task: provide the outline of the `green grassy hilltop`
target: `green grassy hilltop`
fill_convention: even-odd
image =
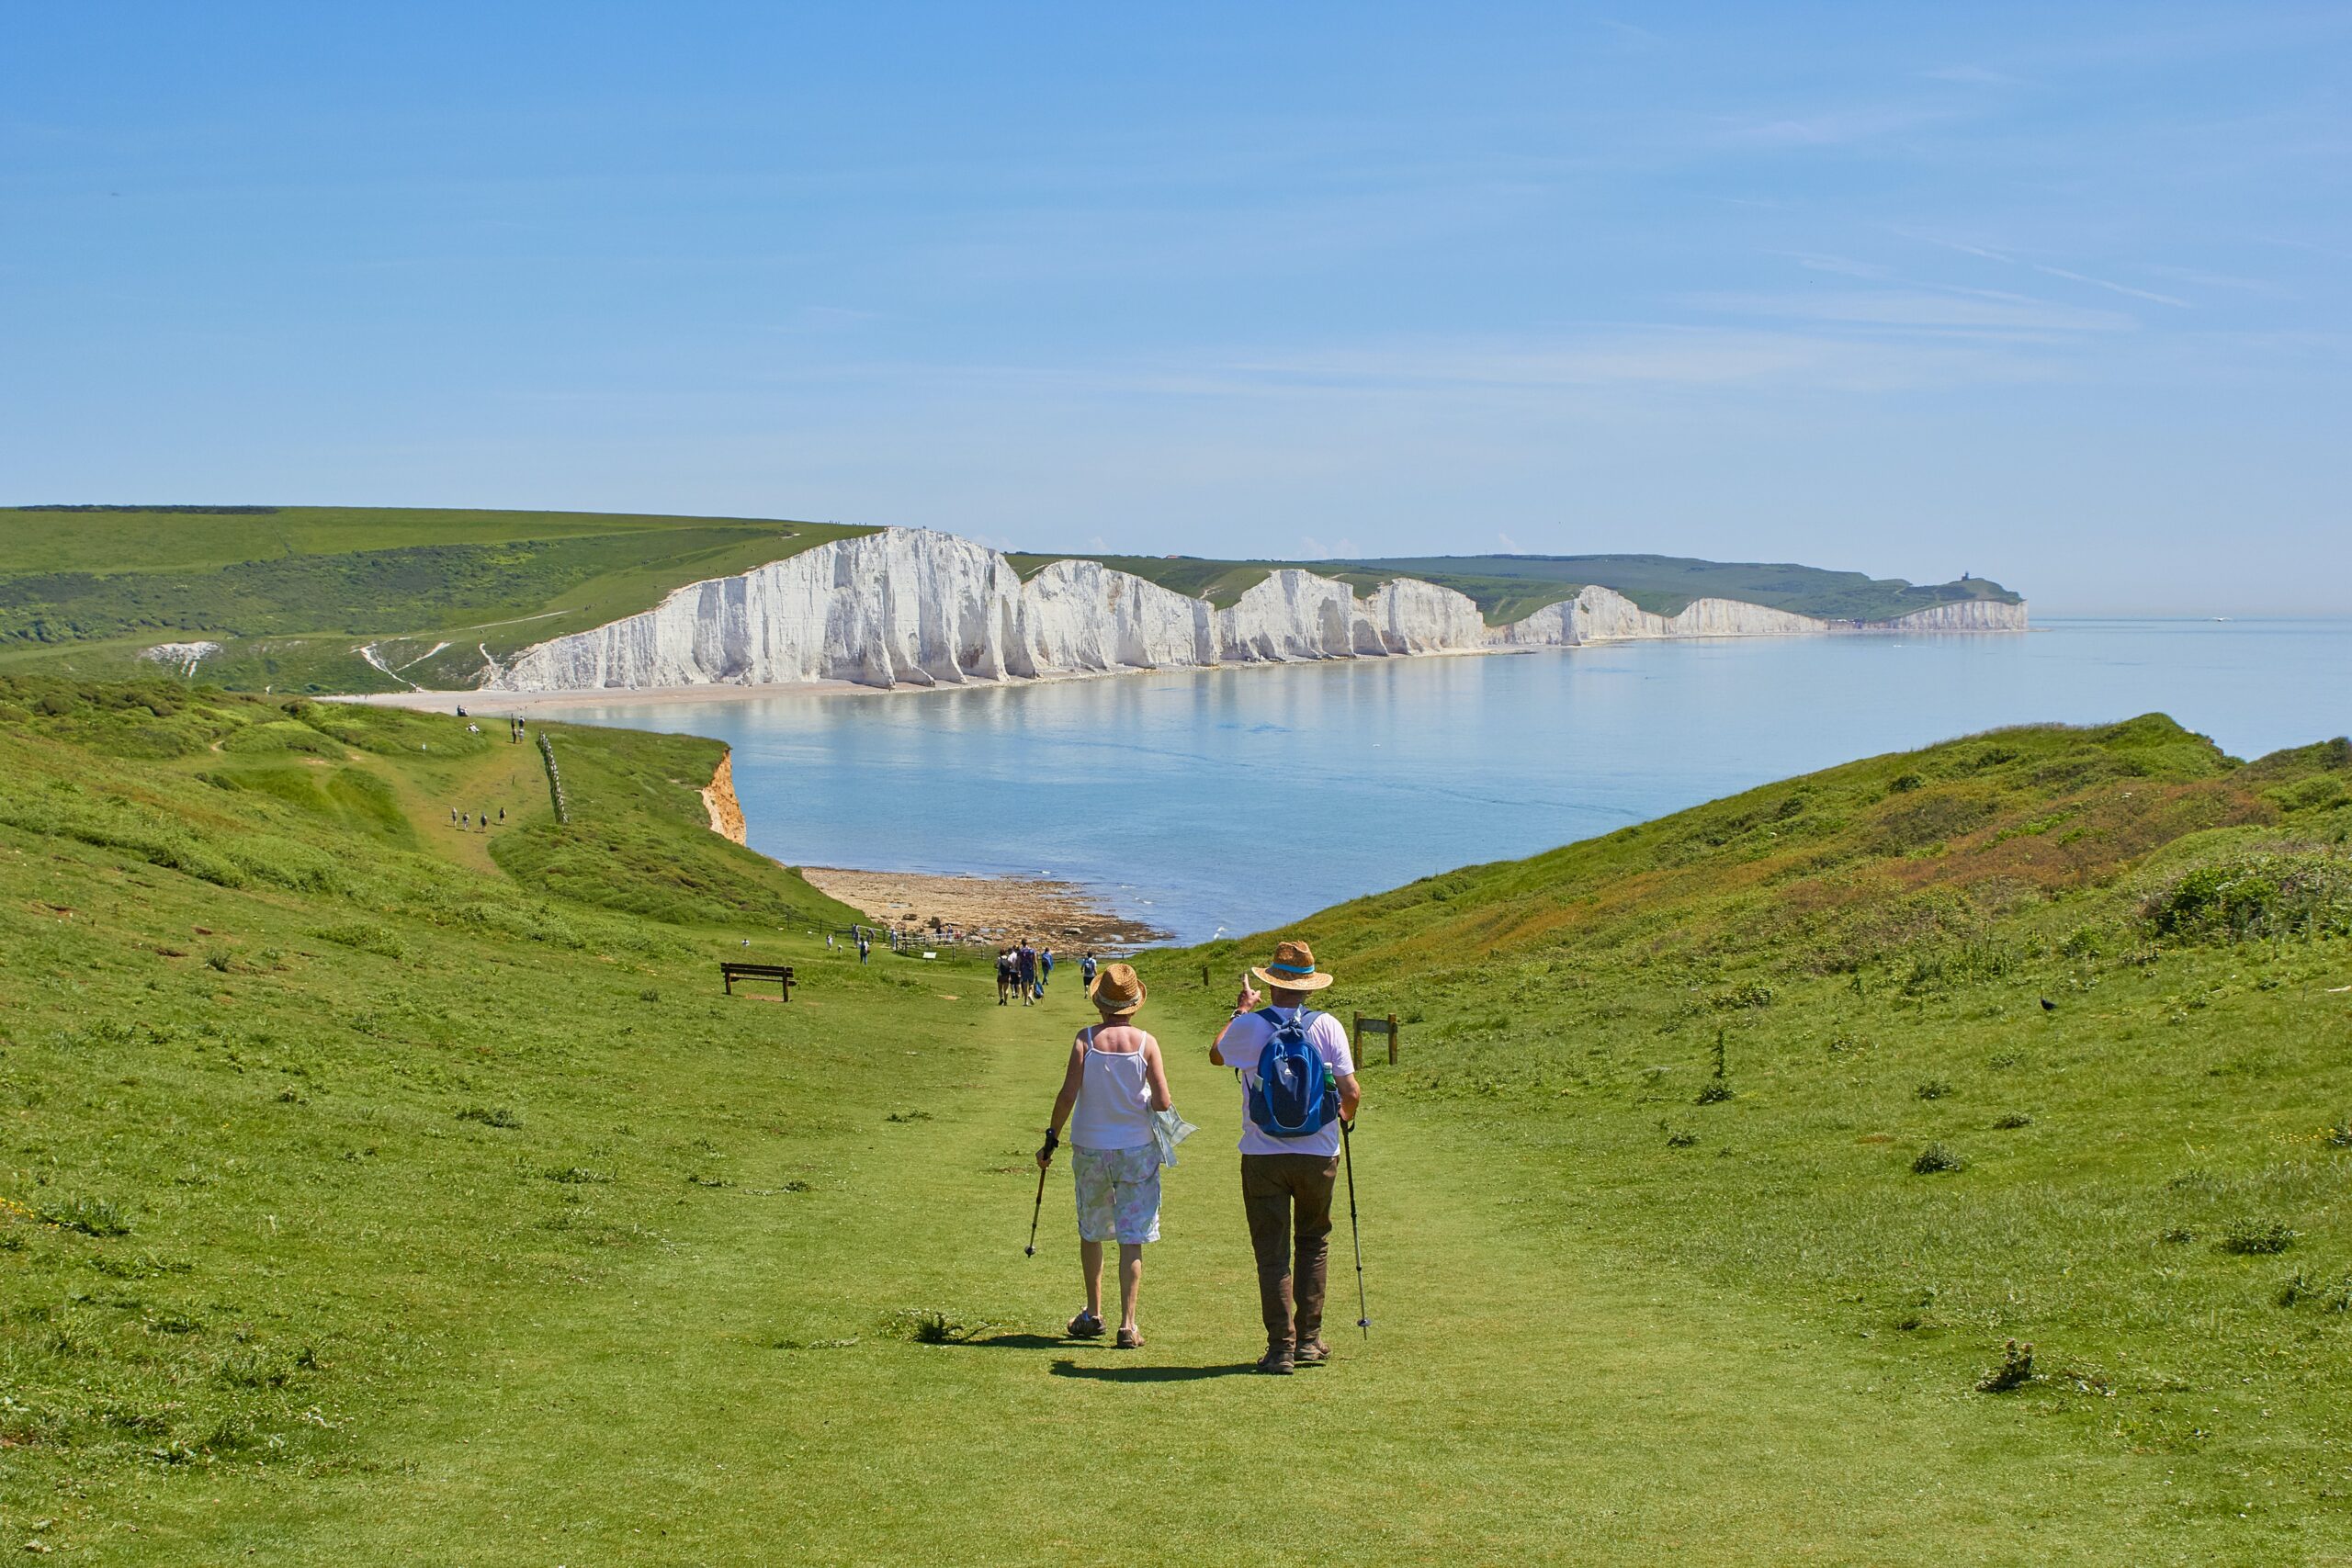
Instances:
[[[201,677],[237,689],[354,693],[475,684],[488,652],[503,659],[527,645],[636,614],[685,583],[736,573],[869,528],[798,522],[593,513],[407,509],[251,506],[211,508],[0,508],[0,670],[14,666],[93,678],[140,671],[139,651],[162,642],[208,640],[223,645],[199,665]],[[382,669],[358,650],[371,645]]]
[[[827,953],[818,931],[853,918],[788,871],[709,834],[696,794],[721,753],[703,740],[548,726],[572,817],[557,824],[538,750],[447,718],[144,683],[92,686],[0,672],[0,1545],[117,1563],[1094,1562],[1114,1546],[1134,1562],[2330,1562],[2352,1538],[2352,748],[2340,741],[2242,764],[2158,716],[2102,728],[2009,730],[1826,771],[1533,858],[1432,878],[1297,922],[1340,979],[1330,1004],[1404,1017],[1402,1063],[1372,1060],[1355,1153],[1374,1330],[1290,1381],[1251,1378],[1256,1308],[1229,1149],[1238,1097],[1202,1054],[1251,942],[1142,956],[1180,1106],[1205,1128],[1168,1177],[1163,1242],[1150,1251],[1140,1353],[1059,1340],[1077,1297],[1067,1170],[1049,1182],[1038,1258],[1023,1259],[1035,1142],[1080,1005],[1066,979],[1039,1011],[998,1008],[978,965]],[[1262,1444],[1269,1429],[1312,1434],[1322,1506],[1275,1506]],[[791,1004],[720,996],[715,960],[743,953],[800,967]],[[1344,1229],[1333,1269],[1334,1321],[1354,1316]]]
[[[216,643],[198,660],[196,678],[238,690],[321,694],[471,688],[492,658],[644,611],[686,583],[735,574],[871,528],[802,522],[594,513],[254,505],[213,507],[47,506],[0,508],[0,668],[84,680],[134,678],[157,671],[143,652],[168,644]],[[1670,615],[1701,594],[1715,594],[1827,617],[1883,618],[1958,599],[2018,597],[1981,579],[1926,587],[1797,566],[1742,566],[1650,556],[1453,558],[1306,563],[1366,591],[1399,575],[1421,576],[1468,593],[1493,624],[1520,618],[1592,582],[1619,589],[1646,609]],[[1179,592],[1229,604],[1280,563],[1107,556],[1106,562]],[[1061,557],[1023,554],[1012,558],[1025,576]]]

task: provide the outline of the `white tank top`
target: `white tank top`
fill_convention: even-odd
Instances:
[[[1111,1053],[1093,1049],[1094,1028],[1086,1031],[1081,1088],[1070,1124],[1070,1143],[1075,1146],[1102,1150],[1132,1149],[1154,1143],[1148,1068],[1144,1052]]]

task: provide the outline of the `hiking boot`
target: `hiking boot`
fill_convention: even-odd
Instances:
[[[1302,1366],[1325,1364],[1329,1359],[1331,1352],[1329,1347],[1318,1336],[1296,1346],[1295,1352],[1295,1362]]]
[[[1073,1338],[1091,1339],[1102,1337],[1104,1332],[1104,1322],[1096,1314],[1088,1311],[1082,1311],[1069,1322],[1066,1327],[1067,1336]]]
[[[1295,1371],[1295,1351],[1291,1342],[1273,1342],[1256,1364],[1255,1370],[1261,1373],[1274,1375],[1290,1375]]]
[[[1116,1331],[1115,1347],[1122,1349],[1138,1349],[1144,1347],[1144,1340],[1137,1328],[1123,1326]]]

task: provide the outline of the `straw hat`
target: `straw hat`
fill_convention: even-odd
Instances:
[[[1143,1005],[1147,995],[1146,987],[1131,964],[1114,962],[1102,966],[1089,988],[1088,995],[1100,1010],[1114,1016],[1131,1016]]]
[[[1284,941],[1278,944],[1272,961],[1265,966],[1252,968],[1250,974],[1272,988],[1293,991],[1314,991],[1327,987],[1334,982],[1333,975],[1317,971],[1312,950],[1305,942]]]

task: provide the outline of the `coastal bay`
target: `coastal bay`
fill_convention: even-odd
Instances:
[[[2244,756],[2352,724],[2352,622],[2056,620],[2026,636],[1768,638],[1608,645],[1501,657],[1344,660],[896,693],[714,688],[677,701],[642,694],[603,705],[565,696],[548,717],[700,733],[729,743],[752,846],[787,862],[937,875],[1043,877],[1083,886],[1111,912],[1193,939],[1264,927],[1335,901],[1461,865],[1534,852],[1875,748],[1917,746],[2007,723],[2051,719],[2090,724],[2163,708]],[[474,694],[469,710],[499,714],[512,699]]]

